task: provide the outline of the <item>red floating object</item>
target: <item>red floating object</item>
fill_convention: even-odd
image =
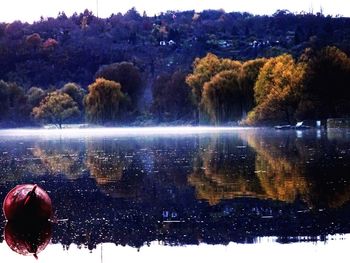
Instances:
[[[51,200],[49,196],[43,189],[36,185],[28,184],[19,185],[12,189],[6,196],[4,200],[3,207],[5,218],[9,221],[34,221],[44,221],[50,219],[52,214],[52,205]]]
[[[7,222],[5,228],[4,233],[4,237],[6,242],[11,249],[17,253],[25,256],[32,255],[37,259],[37,254],[44,250],[49,243],[51,239],[52,235],[52,228],[50,222],[46,221],[38,224],[25,224],[17,222]]]

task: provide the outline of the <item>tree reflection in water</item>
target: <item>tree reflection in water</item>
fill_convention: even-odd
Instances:
[[[213,135],[189,135],[182,137],[165,136],[151,137],[97,138],[52,140],[48,139],[15,141],[0,141],[1,152],[0,157],[0,195],[1,199],[17,183],[38,183],[50,193],[55,208],[57,221],[53,228],[52,243],[60,243],[67,248],[73,243],[93,249],[97,244],[107,242],[138,247],[156,240],[166,244],[175,245],[207,243],[212,244],[227,244],[232,241],[241,242],[254,242],[260,236],[278,236],[280,242],[295,240],[300,236],[308,236],[313,240],[333,233],[350,233],[350,181],[348,175],[350,160],[350,140],[346,137],[323,132],[319,135],[314,131],[308,131],[298,134],[294,131],[278,132],[271,130],[257,130],[251,129]]]
[[[256,131],[242,135],[246,138],[249,145],[256,151],[257,155],[255,166],[261,183],[269,198],[289,202],[293,202],[298,199],[303,201],[308,204],[310,208],[333,208],[341,206],[350,200],[350,182],[347,178],[347,162],[343,158],[350,158],[346,154],[350,146],[350,142],[344,142],[321,140],[316,135],[317,131],[306,132],[304,137],[299,138],[295,132],[267,134],[260,133]]]
[[[301,157],[293,141],[295,137],[289,134],[282,136],[278,136],[278,133],[273,136],[261,136],[256,132],[253,131],[249,133],[241,134],[247,142],[249,146],[253,148],[256,153],[255,164],[255,173],[265,194],[265,198],[287,202],[293,202],[298,198],[299,198],[308,203],[308,191],[310,190],[307,178]]]
[[[86,166],[90,173],[90,176],[95,179],[98,187],[104,194],[116,198],[124,197],[125,198],[135,197],[139,196],[139,191],[141,187],[144,174],[144,172],[140,164],[139,156],[138,156],[134,141],[130,140],[126,143],[121,143],[117,141],[95,140],[87,142],[86,159]]]
[[[75,180],[79,178],[85,170],[85,167],[83,162],[84,156],[80,144],[76,142],[63,142],[61,140],[57,141],[50,141],[38,142],[31,150],[34,158],[40,159],[41,166],[36,165],[36,170],[38,174],[48,174],[55,175],[62,174],[66,176],[70,180]]]
[[[307,204],[310,208],[339,207],[350,200],[350,181],[347,174],[347,162],[342,158],[348,158],[349,141],[338,143],[336,140],[332,142],[317,139],[313,134],[307,133],[308,138],[298,138],[294,131],[282,133],[269,130],[264,133],[256,129],[237,133],[235,138],[220,135],[203,141],[200,145],[200,149],[194,163],[193,173],[188,177],[188,182],[195,187],[197,198],[207,200],[213,205],[217,204],[222,200],[244,197],[250,197],[275,200],[292,203],[298,200]]]
[[[264,197],[264,192],[259,183],[256,177],[252,166],[255,156],[254,152],[248,148],[245,141],[238,138],[233,138],[230,136],[223,136],[218,135],[201,140],[197,156],[195,158],[193,172],[188,178],[189,185],[195,186],[197,198],[208,200],[211,205],[217,204],[224,199],[232,199],[238,197]]]

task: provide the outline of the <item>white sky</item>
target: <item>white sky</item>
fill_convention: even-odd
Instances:
[[[193,10],[200,11],[204,9],[218,9],[222,8],[226,11],[246,11],[255,14],[272,14],[278,9],[287,9],[293,12],[308,11],[313,10],[315,14],[322,7],[324,15],[330,14],[334,16],[339,14],[343,16],[350,17],[350,0],[253,0],[0,0],[0,22],[10,22],[17,20],[31,22],[39,20],[40,16],[47,17],[56,17],[59,11],[64,11],[68,16],[75,12],[81,12],[86,8],[92,11],[96,15],[97,5],[97,1],[99,4],[99,17],[107,17],[114,13],[120,12],[124,13],[134,6],[141,13],[145,10],[149,16],[162,11],[173,10]]]

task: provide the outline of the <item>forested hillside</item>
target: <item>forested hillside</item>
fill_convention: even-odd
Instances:
[[[325,16],[321,13],[313,14],[306,13],[294,14],[281,9],[271,16],[255,16],[248,13],[226,13],[222,10],[208,10],[197,14],[193,11],[175,12],[170,11],[151,17],[132,9],[123,15],[119,13],[106,18],[98,18],[88,11],[68,17],[62,12],[55,18],[44,18],[32,24],[15,21],[11,23],[0,23],[0,99],[2,103],[0,110],[0,122],[8,126],[16,126],[16,122],[32,124],[35,118],[45,119],[45,114],[41,116],[39,111],[33,111],[48,93],[63,89],[66,84],[71,85],[69,98],[65,98],[67,104],[74,108],[66,117],[72,121],[85,121],[84,107],[88,102],[82,98],[88,93],[88,86],[98,78],[103,78],[120,83],[119,89],[122,93],[115,97],[118,101],[110,102],[113,108],[118,103],[119,114],[110,114],[124,122],[132,122],[142,115],[151,115],[156,119],[162,121],[171,121],[179,119],[198,120],[197,104],[187,97],[187,92],[192,93],[185,81],[186,77],[193,69],[193,61],[210,53],[222,58],[226,58],[237,61],[246,61],[254,59],[275,57],[287,53],[298,59],[308,47],[316,51],[328,46],[335,46],[348,55],[350,51],[350,18]],[[179,86],[179,92],[173,92],[174,104],[170,110],[162,109],[162,95],[167,88],[166,94],[170,93]],[[56,122],[50,116],[46,122]],[[126,71],[130,78],[121,77]],[[250,110],[254,102],[248,102]],[[179,101],[185,104],[179,108]]]

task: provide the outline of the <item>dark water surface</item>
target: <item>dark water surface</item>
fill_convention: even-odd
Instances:
[[[169,261],[169,256],[177,263],[176,255],[191,256],[191,250],[208,259],[219,260],[218,256],[246,250],[267,253],[274,248],[281,251],[287,248],[303,251],[311,244],[325,252],[333,246],[340,249],[344,244],[349,245],[350,217],[350,130],[277,131],[270,129],[238,129],[212,133],[152,135],[148,134],[134,134],[119,136],[110,132],[105,137],[100,130],[96,136],[45,136],[40,134],[24,136],[16,136],[8,132],[0,133],[0,196],[2,200],[11,188],[21,183],[36,183],[48,191],[53,202],[55,214],[50,244],[39,256],[39,261],[48,258],[54,259],[58,255],[68,260],[73,257],[93,262],[113,262],[118,256],[130,257],[135,254],[152,257],[153,262]],[[11,251],[1,235],[0,256],[16,257],[16,260],[30,260]],[[4,232],[5,220],[1,214],[0,232]]]

